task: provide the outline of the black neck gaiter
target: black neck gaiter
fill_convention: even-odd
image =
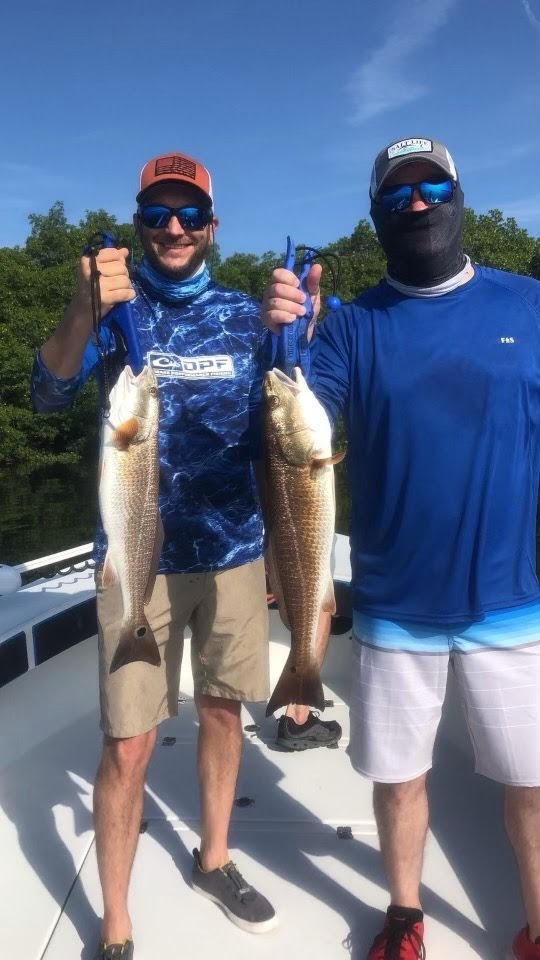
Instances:
[[[386,213],[380,204],[371,202],[371,215],[377,236],[386,255],[389,275],[404,284],[427,287],[434,286],[454,276],[463,268],[465,261],[462,245],[464,195],[458,182],[451,201],[433,206],[418,212]]]

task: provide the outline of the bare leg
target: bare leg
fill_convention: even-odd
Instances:
[[[103,940],[107,943],[121,942],[131,936],[132,927],[127,904],[129,881],[139,835],[142,810],[145,773],[156,738],[156,729],[132,738],[122,739],[104,738],[102,756],[96,779],[94,794],[94,819],[98,867],[103,896],[104,912],[102,931]]]
[[[225,864],[229,860],[228,847],[228,832],[241,754],[243,736],[240,719],[241,702],[199,694],[195,698],[200,724],[198,744],[198,769],[201,811],[201,865],[205,871],[210,871]]]
[[[540,936],[540,787],[517,787],[507,786],[505,793],[505,820],[507,832],[513,847],[519,870],[525,911],[529,929],[529,937],[533,941]]]
[[[322,665],[326,651],[328,643],[331,625],[331,614],[321,610],[317,627],[316,642],[316,657],[319,667]],[[286,709],[285,715],[293,720],[296,724],[300,725],[306,722],[308,718],[310,710],[309,705],[289,704]]]
[[[382,857],[390,891],[391,903],[402,906],[421,909],[419,894],[425,842],[428,824],[428,804],[426,788],[426,774],[409,782],[394,784],[374,783],[374,809],[378,830]]]

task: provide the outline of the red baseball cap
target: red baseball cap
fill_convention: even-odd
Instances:
[[[145,163],[141,171],[139,191],[136,197],[138,203],[144,192],[156,183],[176,181],[187,183],[198,188],[213,202],[211,178],[208,170],[197,160],[187,155],[175,152],[155,157]]]

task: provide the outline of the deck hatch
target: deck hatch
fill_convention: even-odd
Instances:
[[[26,644],[26,636],[24,632],[20,632],[2,641],[0,645],[0,688],[24,673],[28,670],[28,658]]]
[[[92,598],[67,609],[33,626],[33,635],[36,666],[97,633],[96,598]]]

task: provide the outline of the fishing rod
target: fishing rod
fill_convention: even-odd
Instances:
[[[127,302],[116,304],[101,320],[101,297],[99,279],[100,273],[95,260],[100,249],[116,247],[116,238],[108,231],[97,231],[84,246],[83,254],[90,257],[90,286],[93,322],[92,341],[97,348],[100,376],[101,403],[103,416],[108,417],[110,408],[109,397],[109,377],[108,356],[101,343],[99,334],[102,324],[115,325],[120,332],[126,350],[125,364],[130,366],[136,376],[140,373],[144,365],[144,360],[131,304]]]
[[[308,329],[313,317],[313,306],[307,286],[307,277],[313,263],[320,260],[328,267],[333,283],[333,292],[325,301],[329,309],[337,309],[342,303],[337,293],[340,277],[340,258],[335,254],[321,252],[320,248],[311,246],[300,246],[296,247],[290,236],[287,236],[287,248],[283,264],[284,268],[297,273],[300,288],[306,295],[305,305],[306,313],[289,324],[282,324],[277,340],[276,360],[275,365],[290,377],[295,366],[299,366],[305,376],[309,374],[310,365],[309,342],[307,338]],[[301,250],[301,257],[296,256]]]

